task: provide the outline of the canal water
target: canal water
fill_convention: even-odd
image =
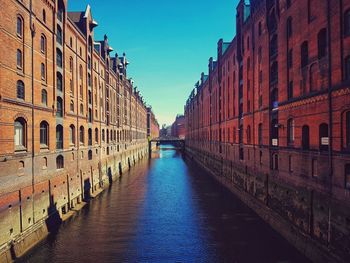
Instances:
[[[196,165],[184,161],[180,152],[169,146],[163,146],[156,152],[151,160],[145,160],[134,167],[102,194],[92,201],[73,218],[63,224],[55,234],[50,234],[48,238],[20,261],[34,263],[47,262],[51,263],[62,262],[202,262],[308,262],[305,258],[253,212]]]

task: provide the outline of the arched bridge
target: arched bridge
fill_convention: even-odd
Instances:
[[[152,147],[152,143],[153,145],[156,144],[157,146],[162,145],[169,144],[178,148],[184,149],[185,144],[185,140],[177,137],[170,136],[166,136],[164,137],[160,137],[151,139],[149,142],[149,148],[151,151]]]

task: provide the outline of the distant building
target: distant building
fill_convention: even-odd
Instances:
[[[156,119],[151,107],[148,107],[147,110],[147,135],[150,140],[154,138],[160,137],[159,136],[159,134],[160,130],[158,121]]]
[[[171,134],[173,137],[177,137],[181,139],[184,139],[186,134],[185,123],[185,116],[183,115],[177,115],[174,123],[172,124],[171,129]]]

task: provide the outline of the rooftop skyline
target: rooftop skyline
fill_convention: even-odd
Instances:
[[[175,119],[177,114],[183,114],[183,105],[195,84],[200,78],[201,72],[207,73],[207,66],[209,57],[216,57],[217,41],[222,38],[226,41],[231,41],[235,33],[235,20],[237,0],[223,0],[220,6],[213,1],[207,0],[202,1],[196,0],[191,1],[179,0],[175,2],[156,0],[147,2],[136,0],[131,1],[111,0],[70,0],[68,4],[68,11],[83,11],[89,3],[92,15],[99,25],[95,30],[95,40],[103,39],[104,34],[108,35],[109,42],[119,56],[125,52],[130,63],[127,76],[132,78],[144,97],[147,104],[151,105],[160,125],[165,124],[170,125]]]

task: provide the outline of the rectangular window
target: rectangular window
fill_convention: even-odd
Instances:
[[[23,141],[24,136],[23,131],[23,126],[19,124],[16,123],[15,126],[15,146],[25,146],[23,145],[24,139]]]

